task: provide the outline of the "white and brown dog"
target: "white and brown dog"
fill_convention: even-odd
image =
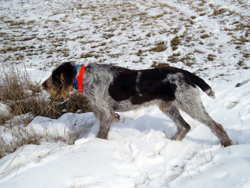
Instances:
[[[176,124],[178,131],[172,139],[177,140],[182,140],[190,129],[190,125],[184,120],[180,114],[179,109],[183,110],[193,118],[208,126],[211,130],[218,138],[223,146],[233,145],[223,127],[212,119],[206,111],[202,103],[197,85],[209,96],[214,98],[214,92],[208,84],[204,80],[193,74],[184,70],[172,67],[148,69],[144,70],[132,70],[116,66],[101,64],[75,65],[74,62],[66,62],[53,70],[52,74],[43,84],[44,89],[54,98],[58,98],[62,97],[67,100],[71,91],[76,88],[88,98],[93,108],[94,114],[100,121],[100,128],[98,134],[98,138],[107,138],[110,127],[113,122],[119,121],[119,116],[116,112],[122,112],[137,109],[144,106],[157,105],[163,113],[170,117],[172,121]]]

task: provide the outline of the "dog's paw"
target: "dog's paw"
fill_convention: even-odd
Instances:
[[[174,141],[181,141],[181,138],[180,140],[179,135],[175,134],[177,135],[172,136],[174,137],[169,138]]]
[[[182,141],[186,135],[188,133],[186,132],[178,132],[170,139],[173,140],[178,141]]]
[[[230,139],[228,140],[220,143],[225,147],[233,145],[233,143]]]

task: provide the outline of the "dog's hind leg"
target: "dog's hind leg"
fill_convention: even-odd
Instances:
[[[177,140],[181,141],[189,131],[190,130],[190,126],[182,117],[180,113],[178,108],[175,106],[171,104],[172,105],[166,105],[163,103],[160,105],[159,106],[160,110],[166,115],[176,124],[178,132],[176,133],[174,137],[172,137],[173,140]]]
[[[200,98],[200,97],[199,93],[194,94],[190,95],[186,93],[186,94],[182,96],[182,98],[177,99],[177,103],[178,107],[189,115],[193,118],[199,121],[210,128],[211,131],[217,136],[223,146],[229,146],[233,144],[231,140],[229,138],[227,134],[222,125],[214,121],[209,115],[205,109],[205,108]]]

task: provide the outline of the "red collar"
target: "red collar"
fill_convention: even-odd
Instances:
[[[74,81],[75,89],[78,90],[79,93],[83,93],[83,77],[86,66],[81,66],[80,69],[78,77],[76,74]],[[76,71],[79,67],[80,66],[76,66]]]

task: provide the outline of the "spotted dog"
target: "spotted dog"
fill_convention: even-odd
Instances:
[[[232,145],[232,142],[229,138],[222,125],[213,120],[206,111],[202,103],[197,86],[213,99],[215,97],[214,92],[208,84],[201,78],[185,70],[172,67],[158,68],[142,70],[133,70],[121,67],[103,64],[97,64],[93,63],[86,66],[82,65],[77,65],[73,62],[66,62],[53,70],[52,74],[43,84],[44,89],[50,94],[52,98],[58,98],[62,97],[67,100],[71,91],[76,88],[88,98],[93,108],[96,118],[100,120],[100,127],[97,137],[105,139],[107,137],[111,124],[119,121],[119,115],[115,112],[122,112],[131,110],[135,110],[142,107],[153,105],[157,105],[163,113],[169,117],[176,125],[178,130],[172,139],[175,140],[182,140],[189,131],[191,126],[181,117],[179,109],[185,112],[193,118],[208,126],[213,133],[218,137],[222,145],[227,146]]]

